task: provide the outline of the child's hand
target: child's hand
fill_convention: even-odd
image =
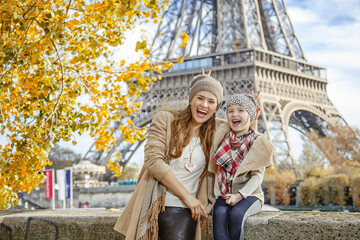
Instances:
[[[226,204],[230,205],[231,206],[235,206],[239,201],[243,199],[242,195],[239,193],[235,193],[237,194],[229,194],[225,195],[226,200]]]
[[[204,69],[202,68],[201,67],[202,75],[206,75],[210,76],[211,72],[211,70],[209,70],[208,74],[206,74]]]
[[[254,121],[255,121],[259,118],[261,111],[261,107],[258,102],[258,99],[260,94],[260,90],[258,90],[257,93],[258,94],[254,96],[256,103],[256,115]],[[255,93],[252,91],[251,90],[250,95],[252,95]]]

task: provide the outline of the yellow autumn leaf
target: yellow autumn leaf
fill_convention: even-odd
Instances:
[[[183,41],[186,45],[187,44],[189,39],[189,37],[184,31],[180,36],[180,37]]]
[[[141,77],[143,78],[139,78],[139,80],[137,82],[138,85],[142,86],[146,84],[146,82],[145,78]]]
[[[183,58],[179,58],[175,61],[178,63],[182,63],[184,61]]]
[[[145,57],[149,57],[150,53],[150,50],[148,49],[144,49],[143,52]]]
[[[146,41],[139,42],[139,40],[136,44],[135,52],[136,51],[137,52],[139,50],[146,48]]]
[[[163,64],[162,62],[162,67],[163,71],[170,69],[173,65],[173,63],[169,62],[164,62]]]
[[[67,24],[67,26],[70,30],[74,30],[76,26],[77,26],[81,23],[76,19],[73,19],[72,21]]]
[[[116,162],[112,161],[108,161],[108,165],[111,167],[112,167],[116,166]]]

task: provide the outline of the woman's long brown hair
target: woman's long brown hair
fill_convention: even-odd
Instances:
[[[191,107],[189,104],[184,110],[173,112],[175,118],[172,123],[171,130],[170,151],[169,158],[179,158],[182,154],[183,148],[189,143],[190,139],[190,132],[192,125],[192,120]],[[210,157],[210,151],[213,141],[214,134],[216,126],[215,118],[215,112],[212,117],[200,126],[199,136],[200,140],[205,156],[206,163],[205,168],[203,172],[200,177],[200,181],[206,175],[209,161]]]

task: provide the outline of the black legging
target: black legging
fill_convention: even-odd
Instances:
[[[159,229],[159,240],[191,240],[195,239],[196,226],[196,222],[191,217],[191,213],[190,209],[186,208],[178,207],[165,207],[165,212],[161,212],[158,217]]]

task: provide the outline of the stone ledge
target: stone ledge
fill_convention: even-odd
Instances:
[[[112,229],[121,211],[101,210],[88,210],[56,210],[0,211],[0,240],[5,239],[20,240],[27,239],[31,240],[36,239],[53,239],[64,240],[62,239],[87,240],[97,239],[106,240],[112,240],[125,239],[122,235]],[[249,218],[245,224],[245,239],[272,239],[333,239],[360,239],[360,213],[322,212],[285,212],[262,211],[262,212]],[[209,232],[207,239],[212,239],[211,232]]]
[[[343,240],[360,239],[360,213],[325,212],[264,212],[264,211],[248,219],[245,225],[245,235],[247,239],[277,239],[322,239],[326,240],[331,239]]]

